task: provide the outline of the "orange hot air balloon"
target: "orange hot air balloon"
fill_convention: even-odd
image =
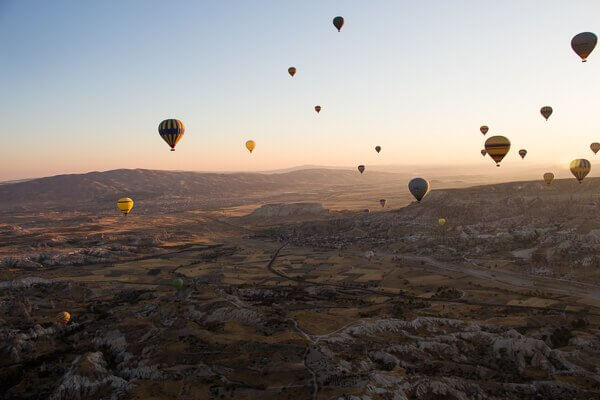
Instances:
[[[488,126],[484,125],[480,127],[480,131],[484,136],[488,131],[489,130]]]
[[[582,32],[573,37],[571,42],[571,46],[574,51],[582,60],[582,62],[586,62],[589,55],[595,47],[597,43],[597,37],[594,33],[588,32]]]
[[[288,72],[293,78],[294,76],[295,75],[297,71],[295,67],[291,67],[289,69],[288,67]]]
[[[524,159],[527,153],[527,150],[523,149],[520,149],[522,150],[518,150],[520,151],[518,152],[522,159]]]
[[[551,115],[553,112],[553,111],[552,107],[548,106],[545,106],[540,109],[540,112],[545,119],[548,120],[548,119]]]
[[[64,325],[67,325],[71,318],[71,314],[65,311],[60,313],[59,313],[56,318],[57,323]]]
[[[597,154],[597,153],[600,149],[600,143],[596,142],[595,142],[590,145],[590,149],[595,153],[593,154]]]
[[[511,145],[509,139],[503,136],[492,136],[486,140],[485,145],[485,150],[496,163],[497,166],[499,167],[502,160],[509,151]]]
[[[247,140],[245,144],[246,147],[249,151],[251,154],[254,149],[256,145],[256,143],[252,140]]]
[[[314,109],[317,113],[321,113],[320,112],[322,108],[320,105],[318,105],[314,107]]]
[[[345,22],[343,17],[339,16],[338,16],[333,19],[333,24],[338,31],[339,32],[340,32]]]

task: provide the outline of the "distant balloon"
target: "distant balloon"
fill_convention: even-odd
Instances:
[[[584,32],[578,34],[572,38],[571,42],[571,46],[574,51],[582,60],[582,62],[586,62],[587,58],[594,49],[597,43],[597,37],[594,33],[588,32]]]
[[[444,218],[440,218],[438,219],[438,223],[440,226],[444,226],[446,223],[446,219]]]
[[[321,113],[320,112],[322,108],[320,105],[318,105],[314,107],[314,108],[317,113]]]
[[[296,73],[296,71],[297,71],[295,67],[290,67],[288,68],[288,72],[293,78]]]
[[[382,208],[385,207],[386,201],[386,199],[380,199],[379,201]]]
[[[185,131],[185,127],[181,121],[176,119],[168,119],[161,122],[158,128],[159,134],[167,144],[171,147],[171,151],[175,151],[175,147],[180,140],[183,136]]]
[[[375,149],[378,154],[381,150],[381,146],[377,145],[375,148]]]
[[[121,211],[123,215],[125,215],[129,214],[132,209],[134,205],[134,203],[132,199],[127,197],[123,198],[120,198],[117,203],[117,208]]]
[[[184,286],[184,282],[182,278],[175,278],[171,283],[172,286],[179,290],[180,289]]]
[[[503,136],[492,136],[486,140],[485,145],[485,150],[496,163],[497,166],[499,167],[502,160],[509,151],[510,149],[510,143],[509,139]]]
[[[484,156],[485,157],[487,153],[488,152],[484,149],[482,149],[481,152],[482,156]]]
[[[484,136],[488,131],[489,130],[488,126],[484,125],[480,127],[480,131]]]
[[[546,184],[549,185],[550,185],[554,178],[554,174],[550,172],[546,172],[548,173],[544,173],[543,178]]]
[[[409,182],[408,186],[409,190],[419,203],[423,198],[430,190],[430,186],[428,181],[422,178],[414,178]]]
[[[548,106],[545,106],[540,109],[540,112],[545,119],[548,120],[548,119],[551,115],[553,112],[553,111],[552,107]]]
[[[591,150],[594,152],[595,155],[600,149],[600,143],[596,142],[595,142],[590,145]]]
[[[365,168],[365,166],[364,165],[360,165],[359,164],[358,169],[361,174],[364,172]]]
[[[520,155],[522,159],[524,159],[527,153],[527,150],[523,149],[522,149],[520,150],[519,150],[518,154]]]
[[[370,260],[375,257],[375,252],[371,250],[364,252],[364,257],[368,259],[369,260]]]
[[[64,311],[64,312],[59,313],[56,318],[57,323],[64,325],[67,325],[71,318],[71,316],[69,312]]]
[[[256,143],[252,140],[247,140],[245,144],[246,147],[249,151],[251,154],[254,149],[256,145]]]
[[[340,32],[342,27],[343,27],[344,23],[345,22],[343,17],[339,16],[338,16],[333,19],[333,24],[338,31],[339,32]]]
[[[591,170],[591,164],[588,160],[584,159],[575,159],[570,164],[570,170],[580,183]]]

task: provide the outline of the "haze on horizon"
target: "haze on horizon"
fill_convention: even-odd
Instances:
[[[476,1],[411,3],[390,1],[371,3],[355,1],[248,2],[134,1],[123,3],[82,3],[67,1],[30,3],[13,0],[0,3],[0,45],[4,55],[0,84],[7,94],[0,99],[0,115],[5,146],[0,159],[0,181],[58,174],[120,168],[138,168],[207,171],[262,171],[310,164],[332,166],[446,165],[449,171],[466,165],[490,175],[523,169],[524,176],[537,169],[561,167],[566,171],[570,159],[584,157],[595,163],[588,143],[600,140],[600,123],[594,116],[600,78],[598,54],[594,53],[583,66],[568,44],[574,34],[584,31],[598,32],[599,2],[591,0],[568,3],[557,1],[504,2]],[[482,123],[491,126],[488,135],[503,134],[512,140],[512,149],[500,169],[479,154],[484,138],[477,130]],[[173,154],[156,133],[160,121],[173,116],[185,122],[187,132]],[[340,34],[334,30],[330,19],[342,14],[347,22]],[[547,123],[539,114],[539,107],[550,104],[555,112]],[[246,139],[255,139],[258,147],[250,156],[244,147]],[[523,162],[516,153],[520,147],[530,151]],[[292,64],[299,69],[293,80],[286,72]],[[318,116],[312,109],[317,103],[324,107]],[[372,149],[377,144],[384,148],[379,155]],[[593,167],[590,176],[599,176]]]

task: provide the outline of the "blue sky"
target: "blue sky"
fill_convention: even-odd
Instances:
[[[600,32],[599,1],[481,1],[266,1],[50,1],[0,0],[0,47],[4,56],[0,67],[0,117],[5,146],[0,157],[0,180],[64,173],[119,168],[142,168],[204,170],[260,170],[300,165],[471,164],[491,169],[493,162],[481,160],[482,137],[477,128],[482,124],[490,125],[490,134],[505,134],[514,146],[504,163],[517,163],[517,149],[528,148],[527,161],[537,165],[565,164],[578,156],[594,160],[588,146],[593,141],[600,141],[600,118],[597,113],[600,55],[592,53],[589,62],[583,65],[569,47],[571,36],[582,31]],[[157,123],[172,116],[185,122],[187,132],[173,154],[157,134]],[[331,18],[343,14],[347,23],[340,34],[332,27]],[[540,106],[551,105],[556,111],[547,123],[539,114]],[[258,145],[252,156],[243,148],[246,139],[254,139]],[[291,64],[299,69],[293,80],[286,72]],[[312,110],[317,103],[324,107],[319,116]],[[384,148],[378,156],[372,148],[378,144]]]

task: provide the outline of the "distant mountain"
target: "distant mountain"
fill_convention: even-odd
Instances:
[[[228,197],[240,197],[292,190],[314,189],[325,186],[340,185],[376,184],[380,182],[404,182],[402,175],[378,172],[362,175],[355,171],[348,170],[306,169],[285,173],[262,174],[258,173],[208,173],[131,169],[120,169],[109,171],[62,175],[0,185],[0,207],[4,208],[41,205],[54,206],[84,204],[105,204],[123,196],[130,196],[136,199],[169,198],[218,199]]]

